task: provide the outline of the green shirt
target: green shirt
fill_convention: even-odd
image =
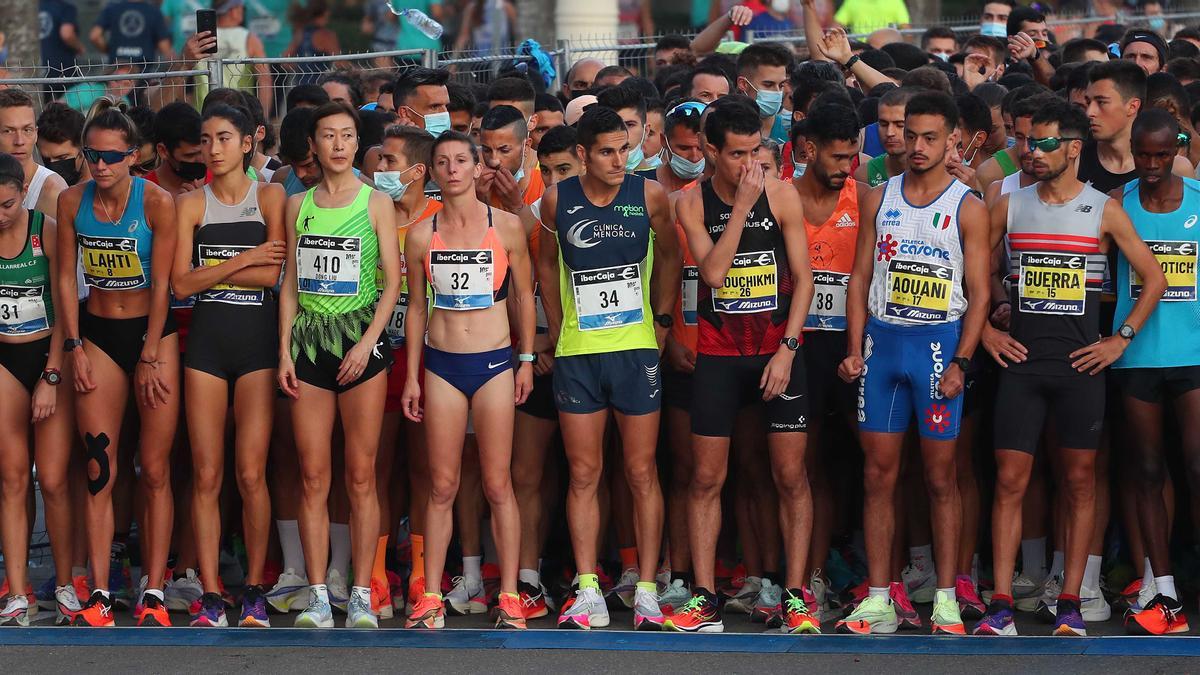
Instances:
[[[1010,175],[1017,172],[1019,168],[1004,150],[1002,150],[995,154],[994,157],[1006,176]]]
[[[29,210],[29,223],[25,246],[15,258],[0,258],[0,335],[15,336],[29,335],[49,330],[54,324],[54,308],[51,291],[52,273],[50,262],[43,250],[43,234],[44,216],[40,212]]]
[[[408,49],[428,49],[441,50],[441,41],[429,38],[402,17],[398,17],[399,31],[397,35],[396,48],[401,50]],[[392,8],[397,11],[402,11],[406,9],[416,9],[433,18],[431,8],[442,4],[442,0],[389,0]]]
[[[280,57],[292,40],[292,25],[288,18],[288,12],[291,5],[295,4],[304,5],[303,0],[246,0],[245,7],[246,25],[250,31],[261,39],[266,57]]]
[[[202,9],[212,9],[212,0],[162,0],[161,10],[171,31],[173,48],[177,54],[181,53],[187,39],[196,32],[196,11]]]
[[[911,23],[908,8],[903,0],[846,0],[835,14],[835,21],[847,27],[852,34],[868,33],[880,28]]]
[[[875,187],[885,182],[890,178],[886,164],[886,153],[870,159],[867,165],[867,182],[870,187]]]

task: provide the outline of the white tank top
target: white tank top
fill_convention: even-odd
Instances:
[[[888,179],[876,218],[877,238],[873,274],[869,290],[868,308],[871,316],[883,322],[899,325],[937,324],[958,320],[966,310],[967,303],[963,289],[963,255],[958,219],[959,209],[970,188],[958,180],[953,180],[940,195],[927,205],[918,207],[909,203],[902,192],[905,173]]]
[[[1021,184],[1020,182],[1022,171],[1018,171],[1003,178],[999,194],[1003,196],[1021,188]]]
[[[248,57],[247,39],[250,32],[245,27],[239,26],[220,28],[217,32],[217,42],[218,54],[224,59],[243,59]]]
[[[37,165],[35,173],[28,186],[26,194],[22,206],[26,209],[36,209],[40,196],[42,190],[48,177],[55,175],[53,171],[41,165]]]

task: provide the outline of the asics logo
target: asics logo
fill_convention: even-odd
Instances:
[[[1185,229],[1189,229],[1193,227],[1196,223],[1198,219],[1198,215],[1192,215],[1185,221],[1183,225]]]

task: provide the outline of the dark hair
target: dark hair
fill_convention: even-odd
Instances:
[[[658,90],[652,81],[645,77],[635,76],[625,80],[617,86],[620,88],[627,88],[639,92],[646,102],[647,109],[653,109],[652,102],[662,98]]]
[[[169,152],[173,151],[185,142],[199,145],[200,139],[201,115],[190,104],[183,102],[173,102],[165,106],[156,113],[154,125],[154,142],[163,144]]]
[[[1077,107],[1061,99],[1054,99],[1038,110],[1032,117],[1032,124],[1042,124],[1057,123],[1059,136],[1086,139],[1089,131],[1089,121],[1086,114]]]
[[[393,106],[398,109],[403,105],[407,105],[407,102],[420,86],[447,86],[449,79],[449,72],[443,69],[433,69],[422,67],[408,69],[400,74],[395,81],[393,88]]]
[[[480,162],[479,150],[470,137],[466,134],[451,129],[443,132],[435,139],[430,149],[430,154],[431,160],[441,146],[452,142],[459,142],[464,143],[468,146],[471,157],[476,164]]]
[[[19,160],[7,153],[0,153],[0,185],[8,185],[16,189],[18,193],[24,192],[25,188],[25,177],[23,168]]]
[[[692,71],[692,66],[681,64],[664,65],[656,71],[653,83],[657,91],[661,92],[662,96],[668,100],[675,98],[679,93],[672,93],[671,89],[683,86]]]
[[[232,124],[241,136],[254,136],[256,129],[256,125],[246,113],[244,108],[236,107],[223,103],[217,103],[206,107],[202,118],[202,122],[217,118],[226,120]]]
[[[578,133],[575,128],[563,125],[550,129],[542,138],[538,146],[537,155],[543,156],[559,152],[569,152],[574,156],[578,142]]]
[[[358,146],[354,161],[355,167],[361,167],[367,153],[372,147],[380,145],[383,141],[385,128],[393,122],[395,116],[391,113],[379,110],[364,110],[358,112],[361,122]]]
[[[906,119],[916,115],[933,115],[943,117],[947,129],[952,130],[959,124],[960,114],[954,100],[948,94],[934,91],[928,91],[914,95],[906,105],[905,114]]]
[[[85,144],[88,135],[93,129],[100,130],[109,130],[121,132],[131,147],[142,142],[141,134],[131,118],[125,114],[125,104],[117,102],[106,96],[102,96],[93,103],[84,124],[82,134]]]
[[[21,89],[13,88],[7,89],[0,89],[0,109],[18,107],[28,107],[32,109],[35,107],[33,99],[30,95]]]
[[[597,72],[593,80],[593,87],[601,80],[614,75],[618,75],[626,77],[632,77],[633,73],[627,68],[617,65],[610,65],[602,68]]]
[[[538,95],[535,99],[535,104],[534,108],[535,112],[564,112],[564,108],[560,100],[555,95],[544,93]]]
[[[1009,90],[1004,86],[994,83],[984,83],[977,86],[971,93],[978,97],[990,108],[1001,107],[1004,99]]]
[[[916,95],[923,91],[913,87],[904,86],[891,89],[887,91],[880,97],[879,106],[886,106],[890,107],[901,106],[907,106],[908,102]]]
[[[1066,93],[1069,98],[1070,92],[1078,90],[1085,90],[1090,82],[1091,72],[1098,63],[1096,62],[1088,62],[1082,64],[1071,72],[1067,80],[1066,89]]]
[[[915,45],[904,42],[894,42],[883,45],[879,50],[891,57],[897,67],[907,70],[912,70],[929,63],[930,57],[925,51]]]
[[[286,97],[286,107],[289,112],[297,107],[306,105],[313,107],[317,107],[329,102],[330,98],[326,92],[319,86],[315,84],[300,84],[291,88]]]
[[[84,115],[78,111],[61,102],[52,102],[45,105],[37,120],[39,138],[54,143],[70,142],[82,146],[82,131],[84,123]]]
[[[839,88],[839,85],[828,80],[809,77],[805,77],[793,83],[791,101],[793,111],[805,112],[810,108],[813,101],[822,93],[830,89]]]
[[[990,107],[977,95],[969,93],[957,97],[954,102],[959,111],[961,125],[969,132],[990,132],[992,124]]]
[[[853,108],[835,102],[827,105],[814,106],[803,122],[802,126],[804,137],[818,145],[822,145],[834,141],[858,141],[860,128],[858,118]],[[793,143],[796,140],[793,134]]]
[[[981,35],[975,35],[968,39],[964,44],[961,50],[964,54],[973,48],[983,49],[991,51],[993,64],[998,65],[1003,64],[1006,57],[1007,47],[1006,42],[998,38]]]
[[[633,108],[644,123],[646,116],[646,102],[642,94],[637,88],[619,86],[606,88],[597,95],[597,103],[602,106],[607,107],[615,111],[619,111],[623,109]]]
[[[1126,102],[1134,98],[1144,100],[1146,91],[1146,75],[1144,70],[1139,66],[1128,60],[1115,60],[1098,64],[1089,70],[1089,83],[1094,83],[1105,80],[1111,80],[1119,94]]]
[[[306,107],[291,109],[280,123],[280,140],[279,155],[281,159],[290,164],[299,162],[308,156],[310,152],[309,137],[309,129],[312,125],[312,121],[315,109]]]
[[[739,55],[737,61],[737,74],[741,76],[761,66],[783,67],[788,68],[793,62],[793,54],[785,47],[776,43],[760,43],[748,45]]]
[[[1167,63],[1166,72],[1180,79],[1200,80],[1200,59],[1180,57],[1172,59]]]
[[[429,133],[422,129],[406,125],[390,125],[384,132],[384,140],[391,138],[401,140],[402,152],[411,165],[424,164],[428,172],[431,168],[432,160],[432,151],[435,140]]]
[[[1154,133],[1159,131],[1166,130],[1174,137],[1180,133],[1180,127],[1176,118],[1163,108],[1152,107],[1140,111],[1132,123],[1131,137],[1136,137],[1145,133]]]
[[[823,80],[840,85],[845,85],[845,77],[839,68],[831,62],[823,61],[807,61],[798,65],[789,75],[789,80],[794,89],[802,80],[809,79]],[[870,52],[879,50],[866,50]]]
[[[914,87],[925,90],[942,92],[948,95],[951,90],[950,80],[946,73],[935,66],[930,65],[921,67],[909,72],[903,79],[901,83],[901,87]]]
[[[1038,110],[1047,105],[1049,101],[1060,100],[1053,94],[1049,92],[1044,92],[1020,98],[1012,103],[1010,114],[1014,121],[1020,118],[1027,117],[1032,117]]]
[[[664,114],[664,135],[669,135],[674,128],[678,126],[683,126],[693,132],[698,133],[701,131],[701,118],[702,114],[697,114],[694,107],[690,107],[690,109],[685,109],[673,114]],[[704,105],[696,99],[678,99],[671,102],[670,110],[682,104],[690,102]]]
[[[1026,22],[1037,23],[1044,23],[1046,19],[1045,15],[1041,12],[1031,7],[1021,6],[1016,6],[1010,13],[1007,24],[1007,33],[1010,37],[1022,31],[1022,24]]]
[[[681,49],[690,50],[691,42],[687,37],[677,34],[666,35],[659,39],[655,45],[654,52],[672,49]]]
[[[1102,44],[1107,45],[1116,42],[1120,42],[1122,38],[1127,31],[1127,27],[1122,24],[1104,24],[1097,27],[1093,37]]]
[[[242,101],[242,105],[249,113],[252,121],[256,126],[260,126],[264,128],[264,137],[262,143],[264,148],[273,148],[277,141],[277,137],[273,125],[267,120],[266,115],[261,103],[256,96],[247,91],[239,91]]]
[[[738,135],[751,135],[758,136],[761,132],[762,123],[757,110],[749,105],[741,102],[733,102],[715,107],[707,116],[704,123],[705,140],[719,150],[724,148],[727,138],[727,134],[732,133]]]
[[[362,84],[358,77],[348,74],[353,71],[336,70],[326,73],[319,78],[318,83],[322,85],[329,82],[337,83],[345,85],[349,92],[351,99],[350,103],[356,109],[362,106],[364,98],[363,93]]]
[[[1200,55],[1200,48],[1190,41],[1176,38],[1167,43],[1168,53],[1168,61],[1177,58],[1194,58]]]
[[[449,102],[447,108],[448,112],[465,112],[473,114],[476,103],[476,99],[469,86],[460,83],[452,82],[448,82],[446,86],[449,94]],[[395,106],[395,97],[393,93],[393,100]]]
[[[1180,114],[1184,114],[1190,110],[1189,98],[1184,88],[1176,77],[1168,73],[1158,72],[1147,77],[1146,84],[1146,95],[1145,104],[1149,107],[1160,107],[1159,104],[1165,102],[1171,102]]]
[[[523,142],[528,134],[525,118],[520,110],[510,105],[499,105],[487,111],[483,116],[480,127],[481,131],[493,131],[509,127],[513,127],[513,132],[518,142]]]
[[[732,91],[733,87],[733,81],[726,69],[722,68],[714,62],[712,63],[707,59],[688,74],[683,94],[690,97],[693,93],[694,79],[697,75],[707,75],[724,78]]]
[[[932,39],[947,38],[954,39],[957,46],[958,41],[958,37],[954,30],[946,26],[934,26],[927,29],[921,36],[921,50],[927,49],[929,43]]]
[[[227,87],[219,87],[210,90],[204,99],[200,110],[202,115],[206,111],[213,105],[222,104],[233,106],[243,105],[243,99],[242,94],[239,90]]]
[[[588,151],[594,146],[599,135],[626,130],[625,123],[615,110],[601,105],[593,105],[586,108],[576,124],[578,143]]]
[[[153,143],[153,133],[155,112],[147,106],[141,105],[127,109],[125,114],[134,124],[135,133],[134,138],[131,142],[138,144]],[[86,138],[87,127],[86,123],[83,134]],[[123,108],[124,104],[114,105],[114,106]]]
[[[504,77],[494,81],[488,86],[487,97],[488,101],[514,101],[533,104],[536,98],[536,93],[532,84],[527,79],[515,77]]]
[[[1088,51],[1097,51],[1103,53],[1107,53],[1107,48],[1105,44],[1097,39],[1083,38],[1074,38],[1066,42],[1062,47],[1060,51],[1063,64],[1068,63],[1082,61],[1084,53]]]
[[[1200,40],[1200,27],[1196,26],[1189,26],[1176,31],[1174,38],[1177,39],[1183,39]]]
[[[315,140],[317,128],[322,119],[339,114],[345,114],[350,116],[353,120],[356,132],[356,136],[361,136],[362,130],[362,121],[358,113],[355,109],[344,103],[331,101],[315,109],[309,125],[308,134],[309,139]]]

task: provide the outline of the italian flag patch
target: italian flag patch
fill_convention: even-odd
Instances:
[[[948,228],[950,224],[950,218],[949,214],[943,214],[939,212],[935,212],[933,219],[933,224],[934,228],[944,230]]]

